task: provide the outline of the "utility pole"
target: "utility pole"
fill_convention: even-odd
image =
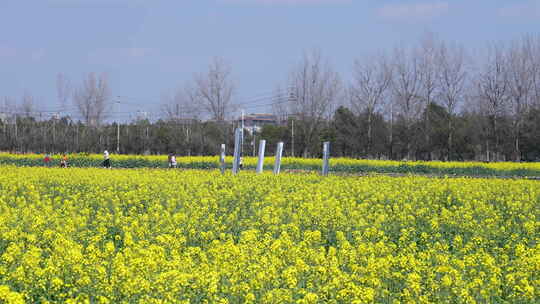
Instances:
[[[80,152],[79,137],[79,124],[77,121],[76,130],[76,142],[77,152]]]
[[[191,156],[191,147],[190,130],[190,126],[191,122],[190,121],[186,127],[186,138],[188,149],[188,156]]]
[[[295,154],[294,149],[294,116],[291,120],[291,155],[293,158]],[[296,95],[294,91],[292,90],[295,88],[291,87],[288,89],[290,90],[288,98],[289,98],[289,102],[292,102],[297,101]]]
[[[389,134],[390,148],[390,152],[389,159],[392,159],[393,155],[393,101],[391,101],[390,104],[390,130]]]
[[[241,119],[242,131],[244,128],[244,111],[242,108],[241,115]]]
[[[56,125],[57,119],[58,121],[60,117],[59,113],[53,113],[51,117],[53,124],[53,133],[52,131],[53,138],[52,143],[53,141],[52,148],[52,152],[54,153],[56,150]]]
[[[52,118],[53,122],[53,141],[52,152],[54,153],[56,149],[55,150],[56,144],[56,130],[55,132],[56,128],[55,129],[56,121],[56,116],[53,114]]]
[[[149,131],[149,128],[150,120],[147,118],[146,119],[146,150],[145,152],[146,154],[149,149],[150,151]],[[149,117],[146,111],[145,113],[145,117]]]
[[[17,117],[15,114],[15,151],[17,151],[18,147],[18,130],[17,121]]]
[[[240,151],[240,157],[242,157],[243,153],[244,134],[244,109],[242,109],[241,112],[241,134]]]
[[[121,153],[120,152],[120,125],[117,121],[117,146],[116,151],[117,149],[117,154]]]
[[[292,119],[291,122],[292,126],[291,131],[291,151],[292,149],[291,153],[291,156],[294,157],[294,128],[294,119]]]
[[[252,156],[255,157],[256,155],[256,148],[255,144],[256,134],[255,129],[253,129],[252,134],[252,154],[253,152]]]
[[[115,122],[117,123],[117,144],[116,151],[118,155],[120,152],[120,124],[119,122]],[[120,101],[118,100],[114,103],[120,104]],[[118,98],[120,97],[119,95]]]

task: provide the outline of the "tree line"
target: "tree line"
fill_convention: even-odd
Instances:
[[[195,74],[192,79],[164,98],[159,118],[152,121],[144,117],[121,123],[111,122],[111,108],[114,102],[106,75],[88,74],[80,85],[73,86],[62,73],[57,78],[58,103],[60,108],[73,107],[77,114],[68,116],[52,115],[45,117],[35,109],[32,96],[26,93],[19,102],[6,98],[0,112],[0,150],[26,152],[99,152],[105,149],[122,153],[163,153],[174,152],[179,155],[216,155],[222,142],[232,149],[234,128],[238,126],[238,109],[252,105],[263,106],[276,115],[278,124],[265,126],[255,134],[245,133],[244,154],[255,154],[258,139],[267,139],[270,154],[278,141],[285,141],[285,155],[317,157],[322,154],[322,141],[332,141],[331,155],[338,156],[387,159],[430,160],[530,161],[540,159],[540,36],[527,35],[513,41],[490,43],[476,56],[459,44],[446,42],[431,34],[427,34],[411,46],[397,46],[393,50],[364,57],[353,62],[351,79],[345,80],[335,70],[328,59],[317,50],[305,53],[302,59],[290,70],[286,83],[278,85],[270,95],[242,104],[235,101],[236,85],[232,79],[232,66],[222,59],[214,59],[205,73]]]

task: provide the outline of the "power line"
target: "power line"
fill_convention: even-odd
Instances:
[[[59,113],[38,112],[16,111],[0,111],[0,113],[6,114],[19,115],[27,115],[35,118],[38,117],[53,117],[58,115]],[[136,115],[142,113],[147,113],[141,115],[148,116],[153,116],[158,114],[157,112],[145,111],[119,111],[117,112],[108,112],[106,116],[111,116]],[[85,118],[85,115],[80,114],[69,113],[63,117],[72,117],[70,118],[76,117]]]
[[[87,117],[77,113],[80,109],[77,107],[47,108],[27,111],[10,109],[4,106],[5,107],[0,107],[0,113],[4,114],[19,115],[25,115],[37,118],[57,117],[61,115],[64,117],[77,118],[83,119]],[[290,93],[287,91],[280,91],[267,92],[254,95],[251,99],[233,104],[236,106],[242,106],[247,109],[259,108],[286,103],[290,101]],[[162,112],[137,110],[139,111],[110,111],[106,113],[107,119],[125,117],[145,116],[146,118],[154,116],[159,117]],[[144,104],[137,102],[133,102],[130,100],[138,100],[133,98],[124,96],[116,96],[116,99],[108,100],[107,104],[111,106],[116,104],[145,107],[149,106],[150,102],[145,102]],[[118,100],[119,98],[124,100]]]
[[[276,99],[272,102],[264,104],[258,104],[245,107],[248,109],[255,108],[259,108],[272,106],[277,105],[289,103],[290,101],[289,99],[279,98],[280,99]]]
[[[287,100],[285,101],[277,102],[265,104],[250,106],[252,107],[246,107],[247,109],[258,108],[266,107],[275,105],[284,104],[290,102]]]
[[[285,98],[290,96],[290,92],[276,91],[268,95],[262,97],[256,98],[242,102],[238,103],[235,103],[235,105],[243,105],[256,103],[261,102],[263,102],[277,98]]]

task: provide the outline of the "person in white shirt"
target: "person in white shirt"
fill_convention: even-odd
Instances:
[[[169,152],[169,158],[168,156],[169,164],[169,168],[176,168],[177,166],[176,156],[171,152],[170,154]]]
[[[103,156],[104,156],[103,167],[107,168],[111,168],[110,158],[109,156],[109,152],[106,150],[105,149]]]

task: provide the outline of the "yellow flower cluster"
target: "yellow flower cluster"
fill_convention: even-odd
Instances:
[[[330,163],[330,171],[338,173],[392,173],[415,174],[453,175],[468,176],[493,176],[518,177],[529,176],[540,177],[540,162],[532,163],[503,162],[487,163],[476,162],[400,161],[373,160],[342,158],[331,158]],[[124,168],[164,168],[168,167],[166,155],[152,155],[148,156],[138,155],[111,155],[113,167]],[[35,166],[44,166],[43,155],[37,154],[18,154],[0,153],[0,165]],[[219,161],[217,156],[194,156],[192,157],[177,157],[178,168],[201,169],[219,169]],[[322,166],[322,159],[293,158],[287,157],[282,159],[281,167],[284,171],[295,170],[320,171]],[[73,167],[100,167],[104,156],[97,154],[73,154],[68,156],[68,164]],[[243,164],[245,169],[254,169],[258,161],[256,157],[244,157]],[[272,170],[275,161],[273,157],[266,157],[264,165],[266,170]],[[58,155],[53,157],[52,167],[58,165],[61,157]],[[227,167],[231,168],[233,158],[229,156],[225,158]]]
[[[0,303],[266,303],[534,303],[540,300],[540,183],[534,181],[460,178],[390,177],[321,177],[316,174],[282,175],[244,173],[238,176],[222,175],[215,171],[70,169],[50,168],[24,168],[0,166]]]

